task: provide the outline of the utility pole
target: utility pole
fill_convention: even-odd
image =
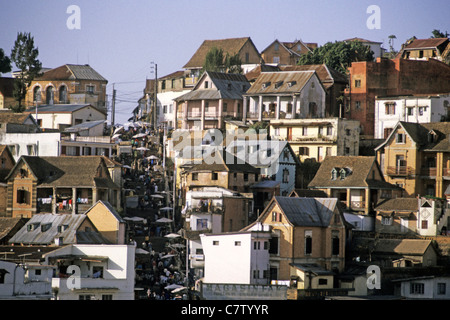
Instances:
[[[116,95],[116,91],[114,87],[114,83],[113,86],[113,90],[112,101],[112,105],[111,122],[111,127],[113,128],[115,124],[115,103]]]
[[[153,119],[152,118],[154,130],[155,128],[156,130],[157,120],[157,95],[158,87],[157,68],[157,64],[155,64],[155,75],[154,94],[154,102],[153,115],[152,113]]]

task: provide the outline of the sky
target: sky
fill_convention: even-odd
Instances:
[[[108,80],[107,93],[111,101],[113,86],[116,90],[116,123],[124,123],[130,118],[139,98],[142,97],[146,79],[155,79],[155,64],[158,78],[182,69],[204,40],[244,37],[250,37],[260,53],[276,39],[287,42],[299,39],[320,45],[355,37],[382,42],[385,49],[389,49],[388,37],[395,34],[394,47],[397,51],[403,43],[413,36],[420,38],[429,38],[433,29],[450,32],[450,6],[448,0],[419,1],[415,0],[307,0],[228,0],[224,1],[210,0],[69,0],[0,0],[0,46],[9,56],[18,32],[29,32],[34,37],[35,45],[39,50],[39,59],[45,68],[55,68],[65,64],[88,64]],[[73,5],[79,7],[79,12],[70,10]],[[374,5],[378,11],[368,10]]]

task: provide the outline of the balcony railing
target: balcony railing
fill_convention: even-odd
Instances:
[[[222,214],[223,212],[223,208],[224,207],[215,205],[207,206],[197,206],[193,205],[186,208],[186,212],[187,214],[202,213],[215,213]]]
[[[420,171],[420,173],[422,176],[426,176],[430,177],[432,176],[436,176],[437,170],[437,168],[435,167],[422,167]]]
[[[387,169],[387,173],[388,175],[397,176],[406,176],[413,175],[415,171],[414,172],[414,168],[406,166],[388,166]]]

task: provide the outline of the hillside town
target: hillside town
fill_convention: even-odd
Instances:
[[[250,37],[221,39],[205,40],[187,62],[169,74],[142,82],[142,94],[126,123],[117,124],[108,106],[115,100],[105,92],[108,81],[90,64],[68,64],[44,69],[31,81],[21,102],[24,110],[16,110],[15,81],[23,75],[23,70],[13,70],[11,77],[0,77],[0,300],[243,300],[450,299],[450,41],[449,37],[412,38],[393,54],[382,43],[356,37],[337,41],[361,45],[371,52],[371,60],[351,62],[344,71],[323,64],[302,63],[301,59],[319,47],[317,43],[279,39],[258,50]],[[213,51],[238,59],[239,64],[205,69],[205,62]]]

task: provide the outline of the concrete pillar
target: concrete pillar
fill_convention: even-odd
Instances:
[[[201,103],[201,126],[200,130],[204,130],[205,126],[205,100],[202,100]]]
[[[247,118],[247,96],[244,96],[243,99],[243,118],[242,118],[244,123],[246,122]]]
[[[295,119],[296,113],[297,100],[297,96],[295,95],[293,96],[292,109],[292,119]]]
[[[263,105],[263,96],[259,96],[258,110],[258,121],[262,121],[262,117],[263,109],[262,111]]]
[[[218,128],[220,129],[222,128],[223,118],[223,99],[219,99],[218,114]],[[227,111],[228,113],[228,110]]]
[[[275,116],[277,120],[279,120],[280,112],[281,108],[280,110],[280,101],[281,103],[280,99],[281,101],[279,94],[277,97],[276,103],[277,103],[275,112]]]
[[[77,210],[76,209],[77,205],[76,200],[77,202],[76,192],[76,188],[72,188],[72,214],[77,214]]]

